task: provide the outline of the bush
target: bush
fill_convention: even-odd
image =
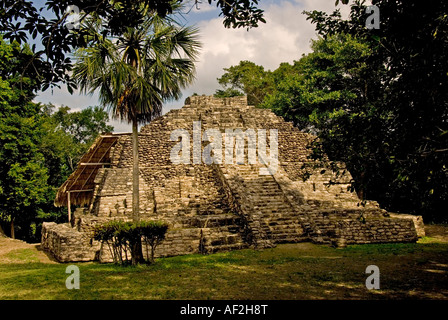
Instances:
[[[146,246],[147,260],[148,263],[153,263],[155,250],[158,244],[165,239],[165,235],[168,229],[168,225],[164,222],[158,221],[141,221],[137,223],[129,222],[119,221],[111,221],[104,224],[95,226],[93,238],[98,241],[105,243],[108,247],[115,263],[118,264],[127,264],[131,261],[138,261],[136,254],[142,256],[141,252],[137,253],[132,250],[134,246],[143,240]],[[149,254],[149,247],[151,251]]]
[[[138,224],[140,234],[143,238],[145,243],[147,257],[150,263],[154,262],[154,255],[155,249],[159,243],[163,241],[165,237],[168,227],[166,223],[159,221],[143,221]],[[148,246],[151,248],[151,254],[149,257]]]

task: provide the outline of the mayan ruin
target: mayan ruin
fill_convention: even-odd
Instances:
[[[142,128],[139,134],[140,188],[140,217],[144,220],[161,220],[170,224],[166,238],[157,249],[157,256],[172,256],[196,253],[209,253],[247,248],[269,248],[281,243],[293,243],[307,241],[319,244],[337,245],[394,242],[415,242],[424,233],[422,217],[390,214],[371,201],[362,206],[356,193],[347,191],[351,177],[347,173],[337,179],[328,168],[315,168],[307,180],[303,179],[303,165],[309,162],[307,146],[315,137],[304,133],[269,110],[247,105],[247,97],[221,98],[209,96],[194,96],[187,99],[183,108],[171,111]],[[108,261],[107,250],[91,238],[93,225],[113,219],[130,220],[132,199],[132,147],[130,134],[111,134],[101,136],[83,157],[76,170],[60,188],[55,201],[56,206],[74,205],[78,207],[70,216],[70,224],[43,223],[42,246],[60,262],[77,261]],[[183,130],[193,137],[193,122],[200,122],[202,132],[208,129],[217,129],[223,133],[228,129],[255,130],[265,129],[268,133],[272,129],[278,130],[278,167],[269,174],[259,174],[266,164],[249,162],[229,164],[207,164],[194,162],[173,164],[170,155],[179,141],[172,141],[171,134],[176,130]],[[201,150],[206,149],[206,142],[202,142]],[[195,142],[191,139],[191,150]]]

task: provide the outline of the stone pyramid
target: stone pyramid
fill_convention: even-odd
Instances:
[[[247,106],[247,97],[239,97],[220,99],[208,96],[194,96],[187,99],[183,108],[171,111],[142,128],[139,137],[140,191],[140,219],[166,221],[170,226],[165,240],[157,249],[156,256],[170,256],[194,253],[209,253],[253,247],[266,248],[281,243],[308,241],[325,244],[343,244],[416,241],[422,234],[422,217],[390,214],[371,201],[361,205],[357,194],[347,191],[351,177],[348,172],[338,178],[326,167],[309,160],[307,146],[316,137],[302,132],[269,110]],[[92,238],[93,225],[112,219],[132,220],[132,147],[130,134],[102,136],[81,161],[76,171],[60,189],[55,204],[67,205],[67,193],[73,204],[82,205],[74,212],[70,224],[45,223],[42,232],[42,245],[60,261],[73,261],[108,260],[106,250]],[[270,161],[250,161],[249,132],[257,135],[257,141],[266,141],[266,154],[278,156]],[[238,159],[235,151],[237,139],[226,141],[227,132],[239,130],[246,134]],[[223,138],[214,145],[223,147],[210,151],[209,132],[221,133]],[[174,161],[173,154],[184,156]],[[303,180],[306,172],[309,179]],[[275,171],[270,167],[273,162]]]

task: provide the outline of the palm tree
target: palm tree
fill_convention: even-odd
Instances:
[[[73,71],[74,79],[78,82],[81,92],[92,94],[98,90],[101,103],[109,109],[113,118],[132,123],[133,177],[133,193],[132,209],[134,222],[138,222],[140,218],[139,209],[139,172],[138,149],[138,125],[147,123],[160,115],[163,103],[170,99],[179,99],[181,95],[181,90],[193,81],[195,70],[194,63],[201,46],[198,40],[198,32],[196,28],[180,26],[175,20],[168,18],[162,18],[155,14],[149,13],[137,28],[129,28],[121,35],[114,37],[104,37],[102,33],[102,22],[93,15],[86,19],[81,29],[85,42],[88,46],[78,49],[75,53],[76,61]]]

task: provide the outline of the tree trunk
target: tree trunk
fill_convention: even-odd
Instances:
[[[131,251],[132,249],[131,256],[131,264],[133,265],[137,265],[143,262],[144,262],[143,254],[142,249],[142,244],[141,240],[137,240],[132,246]]]
[[[136,119],[134,119],[132,127],[132,139],[133,161],[133,190],[132,211],[133,221],[138,222],[140,218],[139,209],[139,168],[138,145],[138,124]]]
[[[138,145],[138,124],[137,119],[134,119],[132,126],[132,138],[133,160],[133,189],[132,210],[133,222],[138,223],[140,219],[139,196],[139,168]],[[142,244],[140,239],[133,244],[131,250],[131,260],[132,265],[137,265],[143,261]]]
[[[10,235],[12,239],[15,239],[14,220],[13,216],[12,218],[11,216],[10,232]]]
[[[365,173],[363,172],[362,171],[359,175],[359,179],[360,181],[358,190],[357,194],[361,201],[364,201],[365,199],[365,187],[364,183],[365,179]]]

